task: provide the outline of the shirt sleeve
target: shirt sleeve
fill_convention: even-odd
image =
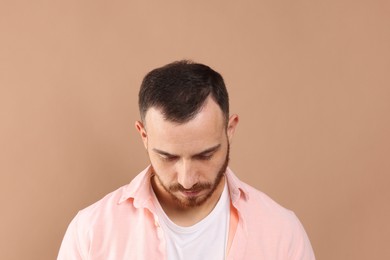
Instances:
[[[79,234],[80,230],[78,228],[79,213],[74,218],[69,225],[62,241],[57,260],[78,260],[87,259],[83,256],[80,244]]]
[[[294,213],[293,213],[296,221],[294,229],[295,229],[292,240],[290,246],[290,248],[289,259],[294,260],[315,260],[315,257],[314,252],[309,239],[301,223]]]

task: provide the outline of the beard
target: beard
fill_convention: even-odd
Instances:
[[[224,162],[221,166],[213,182],[196,183],[189,189],[185,189],[181,184],[177,183],[169,185],[164,184],[152,166],[153,172],[152,178],[155,175],[157,181],[171,197],[173,200],[180,208],[185,209],[197,207],[203,205],[214,193],[220,184],[225,174],[229,162],[230,146],[228,143],[227,153]],[[199,196],[190,196],[183,198],[179,197],[174,193],[181,192],[192,192],[197,193],[203,191],[207,191],[205,195]]]

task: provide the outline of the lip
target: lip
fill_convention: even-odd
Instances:
[[[194,197],[198,196],[201,192],[202,191],[181,191],[182,194],[187,197]]]

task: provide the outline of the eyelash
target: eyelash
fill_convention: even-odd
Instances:
[[[196,159],[204,161],[207,161],[211,159],[213,155],[200,155],[196,157]],[[177,157],[166,157],[162,156],[160,157],[163,161],[170,162],[177,160]]]
[[[212,157],[212,155],[201,155],[197,157],[198,159],[208,161],[206,160],[210,160]]]
[[[176,160],[178,158],[174,157],[169,157],[161,156],[161,159],[164,161],[171,162]]]

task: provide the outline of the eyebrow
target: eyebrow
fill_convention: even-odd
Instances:
[[[219,145],[216,145],[203,151],[192,156],[193,157],[205,155],[216,151],[220,149],[221,145],[222,144],[217,144]],[[169,157],[178,157],[178,155],[175,155],[161,150],[156,148],[153,148],[152,150],[161,155]]]

